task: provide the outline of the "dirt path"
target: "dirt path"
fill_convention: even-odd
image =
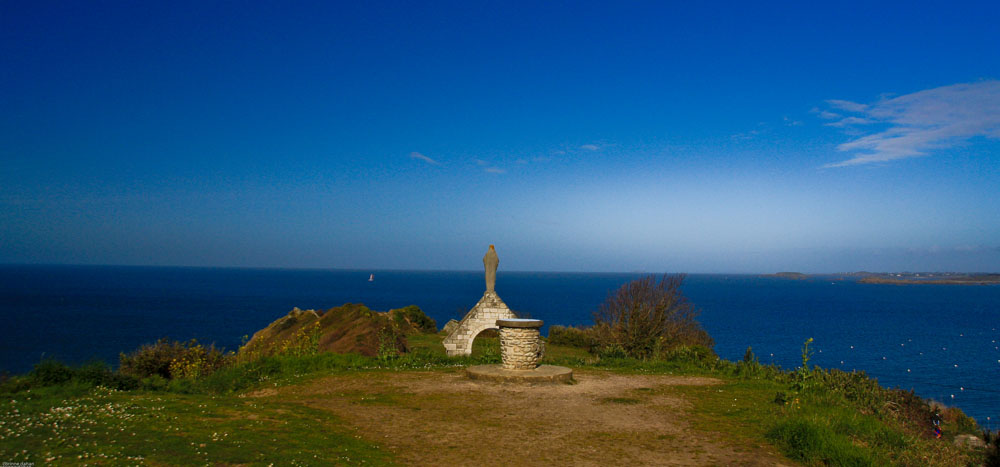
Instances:
[[[741,444],[718,434],[694,430],[688,426],[691,404],[663,389],[677,385],[710,385],[720,383],[712,378],[662,376],[623,375],[601,372],[576,372],[577,384],[527,386],[470,381],[460,372],[415,372],[373,373],[326,377],[307,384],[257,394],[263,399],[278,397],[326,410],[356,427],[360,436],[379,444],[409,465],[774,465],[789,463],[770,450]]]

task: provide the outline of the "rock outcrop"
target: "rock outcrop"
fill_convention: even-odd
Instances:
[[[382,350],[393,349],[400,353],[408,351],[406,335],[410,334],[436,331],[436,323],[414,305],[385,312],[376,312],[361,304],[349,304],[324,310],[302,310],[297,307],[291,310],[288,314],[255,333],[251,339],[239,350],[241,355],[263,356],[286,353],[326,352],[343,353],[358,353],[368,356],[375,356]]]

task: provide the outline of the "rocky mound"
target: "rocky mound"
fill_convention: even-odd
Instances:
[[[358,353],[368,356],[376,356],[381,351],[404,352],[408,350],[406,335],[436,331],[436,323],[414,305],[385,312],[376,312],[361,304],[349,304],[324,310],[302,310],[296,307],[285,316],[256,332],[247,344],[239,350],[241,356],[264,356],[278,354],[300,354],[315,351],[341,353]]]

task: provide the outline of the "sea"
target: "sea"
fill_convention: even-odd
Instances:
[[[295,308],[324,309],[355,302],[380,311],[416,304],[441,326],[450,319],[460,319],[480,298],[485,288],[483,271],[426,271],[80,266],[1,265],[0,270],[0,372],[24,374],[45,357],[76,364],[96,359],[115,365],[120,353],[163,338],[193,340],[233,350],[247,337]],[[761,361],[790,369],[800,365],[803,341],[813,338],[811,364],[846,370],[863,370],[886,386],[914,390],[918,395],[960,408],[986,428],[1000,429],[1000,286],[862,284],[848,277],[818,276],[800,280],[750,275],[694,274],[686,276],[682,292],[701,311],[699,320],[715,341],[715,351],[724,359],[739,360],[749,346]],[[612,291],[645,273],[505,272],[497,273],[496,291],[513,310],[552,325],[589,325],[593,314]]]

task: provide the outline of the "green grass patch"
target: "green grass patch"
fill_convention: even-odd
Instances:
[[[810,465],[926,465],[931,464],[952,465],[959,460],[970,461],[969,453],[955,448],[946,441],[922,436],[900,421],[893,419],[884,420],[873,414],[864,414],[841,396],[822,389],[788,392],[785,398],[776,398],[776,393],[789,391],[787,384],[763,380],[740,380],[729,377],[721,386],[674,386],[667,389],[688,399],[695,405],[694,426],[700,429],[725,433],[735,438],[757,443],[772,443],[788,458]],[[945,430],[955,430],[955,426],[945,426]]]
[[[95,363],[73,368],[54,361],[43,362],[31,374],[14,377],[0,385],[0,408],[0,457],[11,462],[125,464],[145,462],[175,465],[223,462],[239,464],[386,464],[393,459],[347,424],[325,411],[275,397],[244,397],[249,391],[289,385],[332,374],[351,374],[363,379],[368,372],[423,371],[459,371],[460,367],[501,362],[497,337],[477,337],[472,357],[446,357],[440,335],[409,335],[409,353],[372,356],[327,353],[271,356],[228,366],[201,377],[167,379],[156,375],[140,379],[115,373],[105,365]],[[691,428],[721,434],[750,446],[771,444],[792,460],[813,465],[909,465],[982,463],[986,454],[954,447],[950,441],[959,433],[978,433],[974,422],[956,409],[942,410],[944,440],[929,438],[931,406],[914,394],[884,389],[866,375],[807,367],[808,347],[804,347],[804,367],[791,372],[760,364],[749,349],[744,360],[736,363],[718,359],[708,348],[675,348],[656,360],[593,355],[581,348],[548,344],[543,363],[623,374],[705,376],[719,379],[723,384],[709,385],[638,387],[617,397],[598,399],[603,404],[636,405],[660,394],[679,396],[692,403]],[[414,395],[390,385],[338,394],[353,404],[376,407],[415,407]]]
[[[0,457],[11,461],[69,465],[92,463],[117,465],[145,463],[177,465],[208,464],[220,461],[236,464],[260,464],[277,463],[287,465],[366,464],[378,465],[391,463],[391,457],[328,412],[270,399],[140,392],[121,392],[98,388],[82,396],[63,398],[62,394],[29,392],[0,406]]]
[[[800,462],[815,464],[855,466],[886,465],[886,459],[877,459],[873,450],[862,448],[853,444],[851,438],[843,436],[832,430],[826,420],[797,416],[777,424],[767,432],[767,437],[776,442],[789,457]]]

